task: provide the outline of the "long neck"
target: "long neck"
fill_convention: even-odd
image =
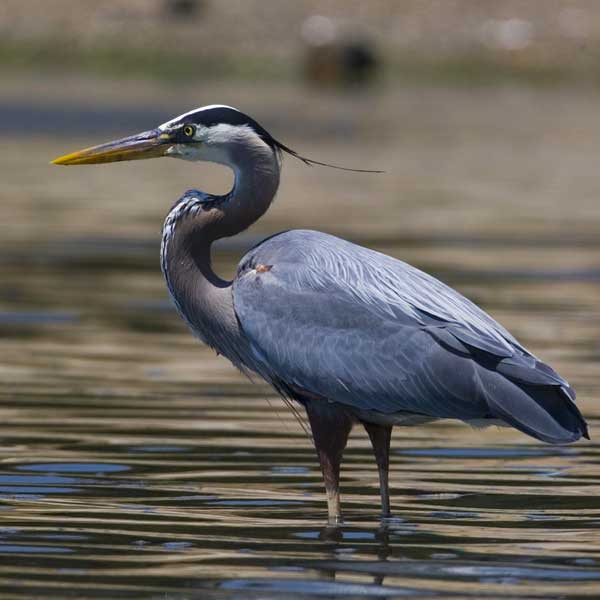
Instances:
[[[233,189],[225,196],[214,196],[198,191],[187,192],[174,206],[165,220],[161,251],[161,265],[170,292],[180,313],[194,332],[206,343],[228,358],[241,369],[244,365],[244,358],[247,354],[245,340],[239,328],[233,305],[232,282],[221,279],[213,270],[211,263],[211,245],[215,240],[234,235],[246,229],[266,212],[272,201],[278,188],[280,169],[278,157],[272,149],[262,141],[228,149],[224,162],[232,168],[235,178]]]

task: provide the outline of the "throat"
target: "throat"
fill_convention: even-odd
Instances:
[[[230,193],[222,196],[214,196],[197,191],[186,192],[174,206],[166,218],[163,230],[161,250],[161,265],[169,292],[179,313],[197,337],[232,361],[239,368],[244,369],[248,354],[247,343],[235,314],[232,282],[219,277],[212,268],[211,251],[213,242],[221,238],[234,235],[244,230],[264,214],[273,200],[279,181],[279,164],[274,152],[266,146],[269,155],[258,154],[260,159],[246,160],[243,165],[232,162],[231,166],[235,173],[235,183]]]
[[[240,333],[233,305],[232,282],[220,278],[212,269],[210,255],[210,245],[201,241],[181,247],[176,241],[177,227],[171,239],[164,240],[161,255],[161,265],[170,295],[178,312],[196,336],[218,352],[225,355],[236,364],[240,362],[239,357],[235,350],[239,343]]]

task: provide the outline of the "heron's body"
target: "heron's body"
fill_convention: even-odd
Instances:
[[[224,197],[191,190],[177,202],[165,220],[161,257],[168,288],[182,317],[199,337],[243,371],[260,375],[282,395],[302,404],[306,409],[326,484],[330,518],[339,517],[339,471],[342,454],[353,423],[362,422],[371,438],[379,468],[383,513],[389,513],[387,477],[391,428],[397,424],[415,424],[441,418],[454,418],[479,425],[494,424],[510,425],[547,443],[569,443],[587,435],[586,424],[574,403],[575,395],[564,379],[520,345],[501,325],[456,291],[406,263],[324,233],[303,230],[280,233],[260,243],[242,258],[233,282],[223,280],[211,269],[211,245],[215,240],[244,230],[267,211],[277,191],[280,173],[280,149],[288,150],[251,119],[229,107],[207,107],[170,121],[157,130],[175,142],[178,132],[193,122],[196,136],[202,140],[197,147],[173,145],[173,154],[193,160],[211,160],[229,165],[235,173],[235,187]],[[97,148],[70,161],[93,162],[84,157],[99,155]]]

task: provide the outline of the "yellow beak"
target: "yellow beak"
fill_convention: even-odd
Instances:
[[[53,159],[52,164],[63,165],[76,165],[93,164],[142,159],[164,156],[173,142],[170,134],[156,129],[78,151]]]

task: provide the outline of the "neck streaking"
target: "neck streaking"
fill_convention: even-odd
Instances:
[[[215,196],[194,190],[187,192],[176,203],[165,220],[161,248],[161,265],[169,291],[179,312],[196,335],[240,368],[244,366],[245,343],[233,307],[232,282],[221,279],[213,270],[211,264],[211,245],[217,239],[232,236],[246,229],[266,212],[274,197],[279,183],[280,164],[276,152],[258,138],[248,136],[220,152],[221,160],[231,167],[235,175],[234,188],[225,196]]]

